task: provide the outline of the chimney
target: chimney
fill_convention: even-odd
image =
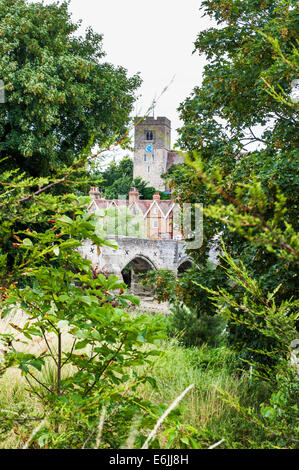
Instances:
[[[129,203],[131,203],[135,201],[139,200],[139,192],[137,188],[133,187],[131,187],[129,193]]]
[[[89,194],[89,196],[93,198],[94,199],[101,199],[101,194],[98,187],[91,187]]]
[[[160,200],[160,195],[158,191],[153,195],[153,200]]]

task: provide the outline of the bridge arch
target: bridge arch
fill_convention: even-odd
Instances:
[[[187,270],[191,268],[194,264],[193,260],[189,257],[187,257],[182,260],[181,261],[177,268],[177,273],[178,275],[183,273]]]
[[[144,265],[144,267],[149,267],[150,268],[145,270],[157,270],[157,268],[153,261],[148,257],[142,254],[140,254],[138,253],[131,257],[129,261],[126,261],[122,268],[122,270],[128,265],[133,263],[138,264],[141,266]]]
[[[150,289],[142,285],[141,281],[146,272],[157,269],[153,262],[147,257],[141,254],[137,254],[122,268],[121,273],[124,281],[132,292],[139,295],[150,295]]]

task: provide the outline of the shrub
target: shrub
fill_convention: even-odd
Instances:
[[[167,332],[169,337],[178,336],[180,343],[187,347],[194,346],[200,346],[205,343],[212,346],[219,346],[224,341],[225,335],[225,322],[221,316],[211,316],[203,314],[198,317],[197,313],[183,304],[175,303],[170,308],[171,313],[167,319]]]
[[[126,285],[115,276],[106,276],[93,270],[90,263],[79,252],[84,240],[89,239],[99,251],[103,245],[108,244],[100,230],[95,214],[86,213],[86,204],[89,199],[77,197],[71,194],[60,196],[52,196],[42,191],[32,192],[36,181],[32,179],[20,178],[10,171],[2,176],[4,190],[0,193],[1,203],[0,230],[8,239],[15,238],[14,247],[16,254],[13,265],[9,264],[4,249],[0,253],[0,277],[4,280],[1,315],[3,319],[17,309],[21,309],[27,321],[21,326],[10,323],[15,332],[0,332],[1,345],[0,376],[12,368],[17,368],[25,379],[31,393],[41,402],[46,413],[46,421],[37,434],[37,439],[46,434],[45,441],[56,447],[78,446],[90,428],[95,427],[103,409],[116,414],[120,411],[129,418],[123,420],[128,427],[132,413],[142,410],[142,398],[138,396],[138,385],[144,381],[151,381],[149,370],[155,357],[161,353],[154,346],[164,336],[164,323],[158,315],[153,318],[143,315],[133,318],[125,311],[129,302],[139,304],[139,299],[126,293]],[[34,351],[31,347],[28,352],[23,346],[37,338],[44,342],[44,350]],[[15,221],[19,216],[25,225],[26,219],[31,220],[31,227],[15,230]],[[121,426],[110,433],[110,444],[114,441],[116,433],[122,433]],[[132,366],[148,365],[142,373]],[[47,217],[47,224],[42,232],[40,224]],[[145,343],[153,346],[144,351]],[[66,334],[71,347],[66,347]],[[25,279],[31,282],[21,283],[18,279]],[[11,197],[7,200],[6,185]],[[69,374],[63,375],[65,369],[69,370]],[[32,416],[25,418],[31,420]]]

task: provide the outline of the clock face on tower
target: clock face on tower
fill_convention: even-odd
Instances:
[[[153,145],[148,145],[145,147],[145,151],[149,153],[152,153],[153,151]]]

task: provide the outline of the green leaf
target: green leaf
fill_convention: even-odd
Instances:
[[[88,339],[81,341],[76,343],[75,348],[76,350],[85,348],[90,342],[90,340],[86,340]]]
[[[187,437],[183,437],[179,440],[188,446],[189,448],[190,444],[189,439]]]
[[[3,313],[1,313],[1,318],[4,319],[7,315],[11,313],[11,311],[15,308],[13,307],[6,307],[8,308],[4,309]]]
[[[143,335],[139,332],[137,336],[137,341],[144,343],[145,341],[145,339]]]
[[[62,216],[57,219],[60,221],[68,224],[71,225],[74,223],[72,219],[69,217],[65,215]]]
[[[191,445],[193,449],[199,449],[200,447],[199,442],[198,442],[193,438],[191,437],[190,439]]]
[[[33,245],[32,241],[28,238],[25,238],[23,241],[23,245],[27,248],[29,248],[33,246]]]
[[[147,383],[148,381],[154,389],[158,389],[158,387],[156,379],[152,378],[154,377],[147,376],[146,379]]]
[[[69,295],[67,294],[63,294],[59,296],[58,299],[59,302],[63,302],[67,301],[71,299]]]
[[[120,298],[128,300],[137,306],[141,305],[140,304],[140,298],[131,294],[122,294],[120,297]]]
[[[96,297],[92,296],[81,296],[80,298],[82,302],[88,305],[88,306],[92,306],[91,305],[96,303],[97,305],[98,303],[98,299]]]
[[[28,364],[32,366],[38,370],[39,371],[41,371],[42,367],[43,364],[44,366],[44,360],[43,362],[40,358],[39,360],[31,360]]]
[[[23,372],[27,373],[29,370],[27,364],[23,362],[22,361],[19,365],[19,367]]]
[[[43,435],[39,436],[38,440],[38,444],[40,448],[44,447],[49,442],[50,434],[48,433],[44,434],[41,434]]]

